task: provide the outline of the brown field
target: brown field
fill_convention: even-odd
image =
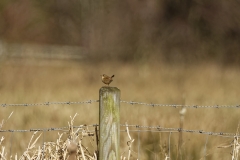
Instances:
[[[121,91],[121,100],[136,101],[151,103],[172,104],[207,105],[234,105],[239,104],[240,90],[239,84],[240,80],[239,68],[232,66],[227,67],[214,63],[208,62],[204,62],[193,64],[170,64],[154,61],[154,60],[126,63],[114,61],[109,62],[65,61],[26,59],[17,59],[13,60],[2,60],[0,64],[0,103],[23,103],[78,101],[97,100],[99,90],[103,85],[100,79],[100,74],[115,74],[114,80],[110,85],[118,87]],[[2,129],[19,129],[46,128],[68,126],[69,117],[76,113],[80,114],[76,117],[74,125],[89,124],[94,124],[98,123],[98,103],[92,104],[39,106],[31,107],[1,107],[0,115],[0,119],[7,119],[11,112],[13,113],[9,120],[5,123]],[[196,109],[188,109],[185,116],[183,128],[216,132],[223,132],[236,133],[239,121],[240,109],[232,108],[227,109],[201,108]],[[179,128],[179,109],[163,107],[149,107],[137,105],[129,105],[121,103],[121,123],[135,124],[153,126],[173,127]],[[135,140],[132,150],[138,152],[138,143],[140,140],[141,146],[141,159],[165,159],[164,153],[168,145],[169,133],[157,133],[143,132],[138,140],[137,134],[131,133]],[[203,158],[206,139],[207,135],[183,133],[183,142],[181,158],[186,160]],[[232,148],[217,148],[218,146],[229,145],[233,139],[213,136],[208,136],[207,146],[206,147],[207,159],[230,159]],[[0,133],[0,136],[5,136],[4,145],[8,153],[11,147],[11,155],[19,154],[20,156],[26,148],[33,133]],[[178,134],[172,132],[171,137],[171,159],[176,159],[177,154]],[[127,134],[121,131],[121,153],[127,149],[126,143],[128,139]],[[55,141],[58,137],[57,132],[50,132],[45,135],[44,141]],[[39,146],[44,139],[39,138]],[[133,154],[133,159],[136,159],[137,154]]]

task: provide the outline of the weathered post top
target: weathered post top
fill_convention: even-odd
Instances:
[[[100,130],[99,135],[100,133],[99,144],[99,160],[119,160],[120,158],[119,150],[120,136],[120,114],[119,110],[120,106],[120,91],[118,88],[114,87],[109,87],[108,86],[100,88],[99,93],[99,122],[100,126],[99,128]]]
[[[119,92],[121,91],[116,87],[104,86],[100,88],[100,93],[103,92],[116,92],[114,91]]]

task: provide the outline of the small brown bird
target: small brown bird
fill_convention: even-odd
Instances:
[[[113,75],[110,77],[104,74],[100,76],[102,76],[102,82],[108,85],[109,87],[109,84],[114,80],[112,78],[115,76]]]

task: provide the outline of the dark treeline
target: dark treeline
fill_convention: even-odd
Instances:
[[[240,62],[240,0],[143,0],[123,0],[119,1],[109,0],[100,1],[92,0],[57,0],[53,1],[43,0],[0,0],[0,38],[10,42],[25,42],[51,44],[70,45],[76,45],[81,46],[87,49],[89,55],[98,58],[116,58],[124,60],[139,59],[144,59],[150,56],[163,59],[166,61],[188,61],[212,59],[220,61],[226,64],[230,64]]]

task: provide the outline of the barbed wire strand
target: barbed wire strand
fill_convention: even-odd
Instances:
[[[167,104],[149,103],[144,102],[126,101],[122,100],[119,102],[133,105],[140,105],[152,107],[165,107],[178,108],[182,107],[189,108],[240,108],[240,105],[193,105],[175,104]],[[42,106],[59,105],[65,105],[82,104],[91,104],[97,102],[99,102],[99,100],[86,100],[88,101],[71,102],[72,101],[64,102],[51,102],[33,103],[32,103],[12,104],[5,104],[7,103],[0,104],[0,106],[4,107],[23,106],[27,107],[28,106]]]
[[[14,104],[1,104],[2,107],[6,107],[21,106],[26,106],[24,107],[31,106],[43,106],[58,105],[65,105],[80,104],[91,104],[95,102],[99,102],[99,100],[87,100],[87,101],[71,102],[70,101],[66,102],[50,102],[34,103],[30,103]]]
[[[190,108],[240,108],[240,105],[192,105],[176,104],[163,104],[149,103],[141,102],[127,101],[123,101],[122,99],[121,103],[124,103],[134,105],[141,105],[153,107],[170,107],[177,108],[181,107]]]
[[[180,132],[191,133],[195,133],[209,135],[215,136],[230,137],[240,137],[240,134],[233,133],[219,132],[212,132],[200,130],[191,130],[179,128],[167,128],[159,126],[148,126],[132,125],[128,125],[128,127],[133,127],[137,129],[134,130],[128,130],[132,132],[136,132],[140,131],[138,129],[139,128],[141,129],[140,132],[170,132]],[[125,125],[120,125],[123,126]]]
[[[133,129],[129,129],[129,132],[164,132],[171,133],[178,132],[193,133],[209,135],[215,136],[228,137],[240,137],[240,134],[233,133],[219,132],[212,132],[200,130],[191,130],[179,128],[169,128],[157,126],[150,126],[132,125],[128,125],[127,126]],[[33,129],[29,129],[19,130],[21,129],[15,130],[10,130],[12,129],[6,130],[0,130],[0,134],[2,132],[33,132],[40,131],[44,132],[59,131],[68,131],[69,127],[59,127],[57,128],[43,128]],[[100,126],[97,124],[93,124],[91,125],[87,125],[73,126],[73,128],[80,128],[89,127],[93,127]],[[121,127],[126,127],[126,125],[124,124],[120,124]],[[126,130],[121,130],[121,132],[126,132]],[[91,131],[94,132],[94,129]]]
[[[43,128],[27,129],[18,129],[14,130],[10,129],[6,130],[0,130],[0,134],[2,132],[36,132],[36,131],[40,132],[44,132],[59,131],[66,131],[70,128],[68,127],[55,127],[57,128],[51,127],[53,128]],[[80,128],[89,127],[93,127],[98,126],[98,124],[94,124],[92,125],[85,125],[73,126],[73,128]]]

